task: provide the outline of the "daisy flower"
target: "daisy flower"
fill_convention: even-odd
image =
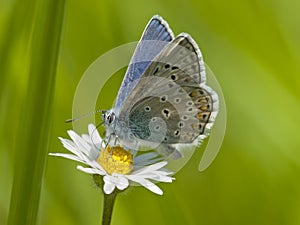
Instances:
[[[127,188],[131,185],[138,184],[157,194],[162,195],[163,191],[153,182],[165,182],[170,183],[175,179],[171,177],[172,173],[164,168],[167,164],[167,162],[162,160],[157,153],[153,152],[148,153],[144,153],[137,155],[135,151],[126,150],[120,146],[114,146],[106,145],[99,135],[98,131],[94,125],[90,124],[88,127],[88,134],[84,134],[80,136],[72,130],[69,130],[68,133],[72,140],[61,138],[59,138],[65,148],[73,154],[57,153],[50,153],[49,155],[62,157],[79,162],[85,165],[85,167],[78,164],[77,169],[89,174],[102,176],[104,184],[103,187],[104,194],[111,194],[116,188],[119,190],[123,190]]]

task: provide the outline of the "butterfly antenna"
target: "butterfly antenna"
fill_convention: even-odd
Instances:
[[[68,119],[65,121],[67,123],[74,122],[86,117],[93,115],[100,112],[102,113],[106,111],[104,110],[95,110],[97,111],[93,111],[82,115],[76,118]]]

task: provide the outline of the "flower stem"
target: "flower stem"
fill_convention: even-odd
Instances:
[[[112,214],[115,201],[116,197],[118,193],[119,192],[115,190],[110,194],[104,194],[104,203],[102,217],[102,225],[110,225],[111,221]]]

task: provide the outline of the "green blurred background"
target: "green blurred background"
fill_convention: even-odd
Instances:
[[[165,192],[163,196],[157,196],[142,188],[136,187],[117,199],[112,224],[143,224],[240,225],[300,225],[300,140],[299,136],[300,114],[300,28],[300,2],[296,0],[230,0],[226,1],[216,0],[207,1],[199,0],[109,1],[67,0],[55,91],[53,129],[49,152],[65,152],[57,138],[59,136],[67,137],[66,130],[71,128],[71,124],[65,124],[64,120],[72,116],[72,102],[76,87],[83,73],[94,60],[105,52],[122,44],[138,40],[149,19],[155,14],[159,14],[168,21],[175,34],[185,31],[192,35],[201,48],[205,61],[214,72],[223,90],[227,107],[227,129],[223,145],[217,158],[207,170],[200,174],[198,167],[202,151],[197,151],[192,159],[176,176],[176,181],[172,184],[159,184]],[[13,178],[13,168],[18,151],[22,151],[22,146],[18,146],[17,132],[22,123],[19,118],[23,112],[21,106],[26,95],[28,62],[27,53],[32,26],[32,12],[35,1],[30,4],[20,1],[1,0],[0,11],[0,33],[2,64],[0,79],[1,108],[0,113],[1,130],[0,143],[0,224],[6,224],[9,211],[10,196]],[[76,163],[64,159],[48,157],[43,182],[38,220],[41,225],[68,225],[99,224],[103,197],[89,176],[76,170]],[[109,88],[103,89],[103,106],[110,107],[116,94],[123,75],[119,74],[112,79]]]

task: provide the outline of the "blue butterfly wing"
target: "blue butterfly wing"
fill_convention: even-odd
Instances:
[[[137,46],[133,56],[128,67],[120,88],[117,97],[114,107],[114,111],[117,115],[124,101],[130,93],[144,72],[156,55],[158,55],[165,46],[175,38],[167,23],[161,17],[156,15],[157,16],[152,17],[144,31],[141,39]]]

